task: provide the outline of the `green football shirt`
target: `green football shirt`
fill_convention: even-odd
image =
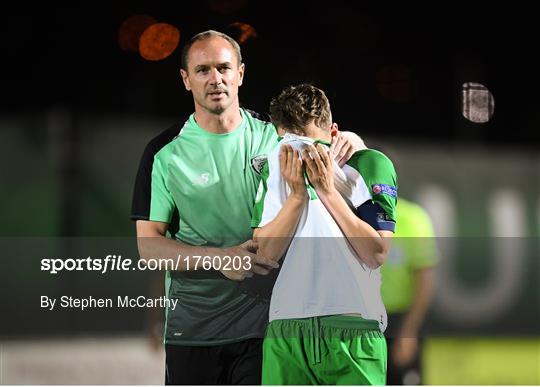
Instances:
[[[382,267],[382,286],[381,290],[384,303],[388,313],[402,313],[407,311],[412,303],[415,291],[415,275],[419,269],[434,266],[438,260],[438,253],[432,224],[428,214],[419,206],[400,197],[397,207],[397,222],[391,250],[386,262]]]
[[[260,167],[265,156],[277,143],[278,138],[275,128],[271,123],[258,119],[248,111],[241,109],[242,121],[238,128],[227,134],[214,134],[201,129],[192,114],[177,136],[154,155],[151,176],[151,194],[149,220],[168,223],[175,239],[191,245],[221,247],[237,245],[253,237],[250,224],[257,189],[260,178]],[[217,271],[198,270],[194,271],[168,271],[166,281],[166,296],[180,301],[175,309],[167,309],[166,314],[165,342],[169,344],[200,345],[222,344],[240,341],[252,337],[262,337],[268,318],[268,300],[242,290],[241,283],[230,280]]]

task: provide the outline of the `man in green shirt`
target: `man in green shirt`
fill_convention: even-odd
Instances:
[[[143,154],[134,191],[132,216],[137,222],[137,235],[141,259],[164,258],[174,260],[175,266],[166,274],[166,297],[179,300],[178,307],[166,309],[165,343],[166,347],[166,384],[259,384],[261,369],[261,344],[268,318],[268,300],[242,287],[239,282],[256,274],[262,275],[279,266],[273,261],[253,253],[256,247],[252,241],[250,223],[263,158],[279,141],[275,127],[263,116],[240,107],[237,91],[243,80],[244,70],[239,45],[231,38],[215,31],[207,31],[193,37],[183,49],[181,74],[185,88],[193,94],[195,112],[188,119],[171,128],[150,142]],[[335,143],[335,152],[339,161],[347,160],[355,150],[350,144]],[[257,282],[256,276],[248,281]]]

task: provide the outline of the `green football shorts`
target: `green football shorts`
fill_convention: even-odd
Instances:
[[[386,339],[379,329],[378,321],[352,316],[344,316],[338,315],[298,319],[274,320],[268,325],[263,345],[262,385],[337,385],[384,385],[386,381],[387,355]]]

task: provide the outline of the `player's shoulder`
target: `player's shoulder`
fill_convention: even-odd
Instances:
[[[419,212],[423,211],[422,207],[416,203],[404,198],[400,198],[399,204],[398,205],[400,210],[411,212]]]
[[[262,124],[266,124],[271,123],[271,118],[269,114],[265,113],[257,112],[253,110],[247,108],[243,108],[244,111],[251,119],[259,121]]]
[[[244,115],[248,122],[248,126],[250,127],[252,131],[258,131],[267,132],[275,136],[276,130],[272,122],[269,114],[257,112],[246,108],[242,108]]]
[[[397,229],[400,236],[421,237],[434,237],[435,235],[432,219],[426,210],[420,205],[400,197],[397,204]]]
[[[364,149],[354,153],[347,163],[347,164],[356,169],[361,169],[365,171],[370,170],[377,169],[375,170],[387,169],[390,171],[394,172],[394,168],[392,162],[384,153],[374,149]]]
[[[405,214],[412,217],[416,219],[420,219],[429,221],[430,218],[427,212],[423,207],[418,204],[404,198],[400,198],[397,207],[400,214]]]
[[[178,137],[189,118],[189,116],[180,118],[181,119],[151,139],[147,144],[144,152],[144,156],[148,158],[153,158],[159,153],[172,144]]]

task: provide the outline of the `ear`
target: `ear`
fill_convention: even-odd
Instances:
[[[180,74],[185,87],[187,91],[190,91],[191,89],[190,82],[187,71],[180,69]]]
[[[338,124],[333,122],[330,129],[331,137],[334,137],[338,135],[339,133]]]
[[[245,69],[245,64],[243,63],[241,63],[238,69],[239,73],[239,86],[241,86],[243,82],[243,78]]]

